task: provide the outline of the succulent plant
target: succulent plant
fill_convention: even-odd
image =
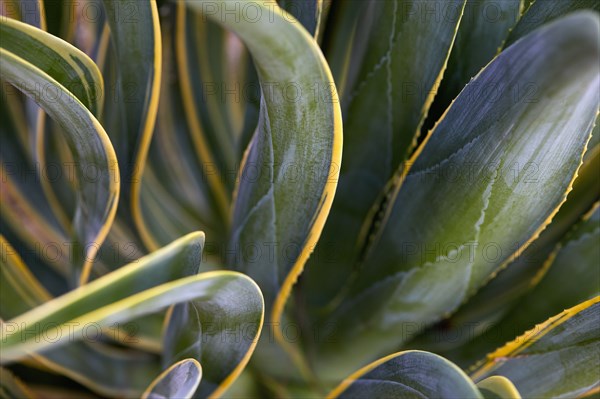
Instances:
[[[5,0],[0,2],[1,160],[0,258],[1,396],[18,398],[167,397],[493,398],[592,397],[600,392],[600,134],[596,125],[600,100],[600,3],[568,0],[279,0],[188,0],[164,1],[134,0]]]

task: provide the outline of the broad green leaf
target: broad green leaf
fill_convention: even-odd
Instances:
[[[242,166],[233,215],[229,264],[255,278],[263,290],[268,307],[276,301],[275,310],[280,313],[290,290],[319,236],[333,198],[341,152],[341,116],[336,93],[328,68],[316,43],[301,26],[289,22],[290,16],[275,5],[265,1],[242,3],[257,7],[262,17],[258,20],[252,20],[244,13],[236,18],[219,19],[220,13],[229,2],[192,1],[188,4],[238,34],[244,41],[254,59],[262,87],[261,114],[259,124]],[[244,256],[252,246],[260,251],[260,260]],[[267,245],[275,245],[274,257],[264,256]]]
[[[510,46],[519,39],[538,28],[556,19],[578,10],[593,10],[600,11],[600,5],[597,1],[591,0],[577,0],[555,1],[542,0],[540,1],[533,1],[530,6],[526,9],[524,13],[516,25],[511,31],[503,47]]]
[[[240,374],[250,359],[260,335],[263,319],[263,300],[256,285],[242,284],[231,284],[218,291],[210,301],[200,299],[177,305],[167,315],[163,349],[163,366],[187,358],[194,358],[204,365],[202,380],[195,397],[219,397]]]
[[[600,145],[591,146],[591,142],[597,134],[596,127],[584,158],[584,162],[578,172],[578,176],[573,185],[573,190],[568,194],[567,199],[550,223],[535,241],[502,270],[493,279],[447,320],[442,321],[411,343],[411,347],[423,349],[440,353],[461,365],[470,360],[454,357],[457,351],[452,355],[448,352],[442,352],[465,344],[467,348],[480,347],[467,343],[499,321],[517,302],[540,281],[549,268],[549,258],[561,240],[566,240],[565,236],[590,210],[600,194],[600,178],[597,173],[600,166]],[[556,309],[541,317],[539,322],[563,309]],[[476,351],[466,350],[473,356],[480,357]],[[580,267],[593,264],[593,258]],[[582,298],[566,306],[573,305],[586,298]],[[492,346],[494,341],[482,340]],[[526,327],[521,327],[518,331],[510,330],[515,334]]]
[[[282,336],[280,319],[292,287],[302,270],[320,235],[334,196],[341,157],[342,137],[341,115],[337,95],[329,69],[314,39],[297,23],[288,22],[292,17],[270,1],[238,2],[239,7],[257,7],[259,19],[250,19],[250,14],[241,12],[235,17],[221,18],[221,12],[231,3],[226,1],[191,1],[186,4],[236,33],[244,42],[253,58],[261,85],[262,96],[258,127],[246,152],[239,173],[239,181],[235,195],[227,263],[233,268],[246,273],[258,283],[265,297],[266,307],[276,340],[292,354],[298,364],[302,364],[300,356]],[[282,356],[281,350],[265,341],[266,348],[257,350],[265,360]],[[278,372],[286,371],[272,359],[268,366]]]
[[[123,188],[123,217],[134,222],[145,245],[155,250],[158,246],[147,232],[139,205],[139,196],[143,171],[157,113],[161,74],[161,39],[157,6],[155,1],[147,0],[103,0],[110,32],[114,53],[112,60],[116,66],[116,83],[107,94],[108,106],[106,107],[107,115],[113,121],[107,127],[114,145],[121,168],[121,177]]]
[[[519,19],[522,5],[520,0],[497,1],[493,0],[468,0],[448,62],[447,68],[436,95],[428,121],[424,127],[430,129],[468,82],[486,65],[497,55],[510,30]]]
[[[172,365],[154,380],[143,394],[141,399],[156,399],[169,398],[188,399],[192,397],[198,386],[202,377],[202,369],[200,363],[193,359],[186,359]]]
[[[338,398],[342,399],[361,398],[439,398],[474,399],[483,397],[468,376],[456,366],[438,355],[426,352],[416,351],[406,351],[397,353],[378,360],[364,367],[347,378],[327,396],[331,399]]]
[[[465,0],[441,1],[380,1],[372,0],[363,5],[349,6],[367,8],[358,16],[360,25],[355,52],[363,55],[349,58],[350,68],[356,68],[356,72],[349,71],[342,106],[344,117],[344,159],[341,166],[339,186],[334,205],[327,221],[318,251],[330,251],[331,255],[313,258],[309,263],[305,277],[306,295],[313,312],[321,312],[324,306],[333,306],[337,299],[336,295],[348,282],[352,265],[364,246],[368,237],[362,230],[371,212],[381,206],[388,182],[414,149],[419,131],[433,100],[435,89],[441,79],[461,17]]]
[[[521,396],[510,380],[501,376],[493,376],[485,379],[478,383],[477,387],[485,399],[521,399]]]
[[[503,52],[466,87],[419,149],[400,178],[401,182],[390,198],[379,228],[374,231],[364,257],[352,265],[355,275],[339,307],[319,324],[336,327],[335,343],[319,345],[319,363],[323,369],[332,370],[364,362],[401,344],[422,328],[437,321],[452,312],[538,236],[564,201],[578,169],[598,111],[600,74],[597,65],[599,52],[598,15],[584,12],[558,20],[539,29]],[[515,96],[514,87],[536,87],[535,98]]]
[[[567,308],[600,294],[600,248],[598,244],[600,237],[600,210],[598,202],[582,222],[578,223],[560,242],[536,274],[530,278],[530,285],[534,287],[520,298],[512,303],[494,324],[482,322],[479,326],[483,333],[465,345],[445,354],[460,365],[469,366],[485,354],[526,330]],[[467,329],[465,324],[463,332]]]
[[[1,77],[39,103],[49,116],[62,126],[65,136],[76,162],[75,170],[79,183],[79,189],[77,193],[77,207],[73,221],[72,261],[75,271],[73,282],[78,281],[85,282],[88,277],[94,257],[106,235],[115,215],[119,194],[119,180],[117,160],[111,143],[103,128],[86,107],[69,91],[59,82],[39,68],[5,48],[2,40],[1,57]],[[55,95],[51,97],[40,91],[41,88],[51,89]],[[85,174],[91,170],[96,172],[93,178]]]
[[[544,397],[580,397],[592,392],[597,392],[600,367],[598,360],[600,353],[600,331],[598,327],[600,320],[600,297],[596,297],[556,315],[491,354],[475,369],[472,376],[477,382],[494,375],[504,376],[512,382],[523,397],[539,398]]]
[[[365,23],[364,18],[358,18],[364,15],[369,3],[367,1],[361,2],[344,1],[342,2],[335,2],[331,5],[330,16],[332,22],[328,26],[328,31],[324,38],[322,45],[323,50],[331,70],[340,98],[345,98],[346,89],[351,89],[348,83],[348,79],[352,69],[352,75],[354,75],[363,55],[367,40],[365,40],[370,25]]]

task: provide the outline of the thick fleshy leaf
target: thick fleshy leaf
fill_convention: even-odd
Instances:
[[[522,398],[512,382],[505,377],[499,376],[493,376],[480,381],[477,385],[477,387],[485,399],[520,399]]]
[[[565,199],[578,169],[598,111],[600,75],[597,65],[599,52],[598,15],[590,13],[579,13],[542,27],[503,52],[466,87],[418,151],[401,177],[401,183],[390,199],[379,228],[372,233],[370,245],[363,258],[353,264],[355,276],[340,305],[321,325],[335,326],[337,335],[334,343],[321,345],[318,355],[329,364],[325,369],[337,369],[362,362],[403,343],[414,333],[452,312],[534,239],[549,222]],[[515,87],[524,88],[530,85],[536,88],[535,97],[515,95]],[[405,323],[410,323],[411,331],[404,330]]]
[[[596,297],[555,316],[489,355],[473,372],[472,377],[478,381],[494,375],[504,376],[512,382],[523,397],[537,398],[542,397],[581,397],[588,393],[597,392],[599,382],[600,368],[598,361],[600,354],[600,331],[598,327],[600,320],[600,297]]]
[[[569,240],[565,235],[570,233],[574,224],[591,215],[590,211],[600,195],[600,177],[598,173],[600,166],[600,145],[592,146],[591,142],[598,133],[597,126],[588,145],[589,149],[584,156],[584,162],[578,172],[578,176],[573,185],[573,190],[568,194],[567,199],[551,222],[535,241],[521,253],[475,295],[447,320],[443,320],[410,344],[413,347],[427,350],[442,354],[462,366],[470,362],[468,358],[456,357],[458,353],[462,353],[461,349],[451,352],[445,352],[465,344],[470,357],[474,356],[478,358],[503,341],[485,340],[479,342],[488,342],[490,346],[484,348],[467,342],[484,332],[502,319],[506,314],[525,294],[533,289],[549,269],[551,262],[550,257],[561,240],[565,243]],[[544,315],[537,321],[541,321],[563,309],[562,307]],[[592,258],[580,266],[581,270],[593,264],[596,260]],[[582,297],[564,307],[569,307],[587,298]],[[510,330],[513,335],[527,328],[523,326],[516,331]],[[502,334],[505,341],[512,337]],[[589,282],[593,280],[583,277]]]
[[[367,241],[367,236],[361,231],[372,212],[382,206],[381,202],[385,201],[386,185],[415,147],[418,134],[426,116],[441,78],[457,31],[465,1],[455,0],[445,2],[431,1],[373,1],[350,2],[349,7],[359,7],[364,11],[349,16],[359,18],[355,48],[347,61],[356,71],[349,71],[342,101],[344,116],[344,158],[341,167],[338,193],[319,245],[315,251],[325,256],[315,256],[309,263],[304,283],[312,312],[319,312],[326,306],[337,300],[336,295],[348,282],[353,264]]]
[[[35,27],[7,18],[3,18],[0,22],[0,32],[2,36],[2,48],[8,51],[39,68],[59,83],[72,94],[96,116],[100,111],[104,93],[103,79],[97,67],[89,57],[75,47],[64,41]],[[50,93],[43,92],[39,95],[50,95]],[[52,89],[45,86],[45,90]]]
[[[0,23],[0,29],[3,39],[2,46],[14,54],[35,65],[56,80],[75,96],[96,116],[100,113],[104,94],[103,80],[99,70],[89,57],[79,50],[66,42],[58,38],[30,25],[7,18]],[[70,217],[66,214],[57,197],[53,186],[60,184],[67,179],[57,178],[51,179],[42,172],[52,170],[55,177],[57,167],[66,163],[48,166],[45,148],[47,122],[43,110],[36,105],[34,99],[30,99],[26,104],[26,111],[31,115],[30,130],[34,132],[35,161],[39,164],[39,181],[51,208],[66,233],[70,232]],[[55,95],[50,87],[44,87],[39,91],[41,95],[51,97]],[[63,134],[57,133],[58,137],[64,142]],[[75,165],[74,161],[67,165]],[[64,170],[60,172],[69,173]]]
[[[522,0],[497,1],[493,0],[468,0],[450,56],[447,67],[434,101],[431,112],[424,127],[430,129],[468,82],[486,65],[497,55],[510,30],[515,24],[519,18],[522,5]]]
[[[597,244],[600,240],[600,208],[598,203],[586,216],[583,221],[577,224],[565,236],[543,264],[538,273],[530,278],[530,286],[534,287],[507,308],[495,323],[484,322],[480,324],[470,323],[481,329],[481,335],[450,352],[444,353],[460,365],[467,367],[471,365],[485,354],[511,339],[515,336],[565,309],[576,305],[592,297],[600,295],[600,248]],[[460,331],[468,336],[468,323]]]
[[[529,7],[527,8],[517,24],[511,31],[504,45],[506,47],[511,45],[517,40],[543,25],[568,14],[578,10],[584,10],[586,9],[600,11],[600,4],[594,0],[582,0],[552,1],[543,0],[541,1],[533,1]]]
[[[187,358],[194,358],[204,365],[203,378],[194,397],[219,397],[240,374],[248,362],[258,341],[263,321],[263,300],[256,285],[251,285],[245,284],[230,284],[217,292],[211,300],[199,299],[175,306],[167,315],[163,349],[163,366]]]
[[[172,365],[153,381],[142,396],[142,399],[160,399],[169,398],[188,399],[192,397],[198,386],[202,377],[202,369],[200,363],[193,359],[186,359]]]
[[[255,278],[263,290],[268,307],[276,301],[275,309],[280,312],[291,288],[318,238],[333,199],[341,153],[341,116],[336,93],[329,70],[316,43],[299,25],[288,22],[291,17],[275,5],[266,1],[247,3],[260,11],[260,20],[249,20],[249,14],[244,13],[238,18],[218,18],[228,2],[190,1],[189,5],[197,8],[205,15],[233,30],[243,39],[254,59],[260,80],[263,95],[259,125],[243,163],[234,207],[229,264]],[[264,248],[274,246],[273,256],[265,256]],[[258,254],[260,259],[251,258]],[[250,253],[253,249],[260,252]]]
[[[182,284],[177,279],[197,273],[201,260],[201,255],[204,238],[203,233],[193,233],[174,242],[168,246],[118,270],[33,309],[28,312],[10,320],[2,327],[3,341],[3,363],[22,357],[28,352],[37,352],[44,348],[53,347],[68,342],[70,337],[62,335],[56,343],[34,338],[39,334],[74,320],[80,321],[83,325],[88,321],[99,323],[105,318],[114,319],[113,322],[130,319],[159,309],[157,301],[168,293],[168,283]],[[22,337],[21,330],[33,329],[37,334]],[[175,298],[185,294],[184,289],[180,293],[176,293],[172,303],[164,302],[162,308],[177,302]],[[147,303],[134,307],[143,296],[149,297]],[[155,298],[150,297],[151,288],[155,293]],[[112,307],[115,311],[112,315],[108,312]],[[18,330],[11,329],[16,325]],[[130,308],[125,307],[129,302]]]
[[[202,319],[213,321],[213,330],[207,323],[201,333],[196,336],[199,346],[203,342],[210,346],[213,342],[225,342],[232,331],[238,333],[236,345],[222,346],[217,354],[203,347],[201,359],[215,369],[210,376],[222,375],[222,380],[215,378],[209,391],[226,388],[237,376],[252,352],[262,324],[262,298],[258,288],[249,278],[234,272],[210,272],[195,275],[200,264],[203,235],[195,232],[154,253],[65,295],[46,303],[18,317],[2,323],[2,362],[13,361],[29,353],[43,351],[40,355],[34,355],[41,363],[58,369],[62,373],[99,392],[113,395],[138,396],[150,382],[148,378],[158,374],[161,368],[157,357],[146,354],[131,355],[105,347],[90,336],[99,332],[89,333],[89,326],[93,324],[95,329],[112,328],[133,320],[133,328],[139,316],[160,310],[172,304],[193,301],[191,305],[202,309]],[[54,334],[55,340],[39,340],[39,334]],[[87,353],[85,365],[79,362],[81,353]],[[70,334],[56,333],[67,328]],[[84,342],[72,342],[83,337]]]
[[[116,157],[111,143],[103,128],[87,108],[69,91],[59,82],[38,67],[6,49],[2,40],[1,57],[1,77],[26,94],[40,105],[50,117],[60,124],[71,149],[76,162],[75,171],[79,184],[77,195],[77,207],[73,221],[72,263],[75,271],[72,282],[86,281],[93,261],[99,247],[104,240],[115,215],[119,194],[119,172]],[[54,95],[50,96],[39,89],[51,91]],[[94,176],[89,176],[90,171],[94,172]]]
[[[359,370],[347,378],[327,396],[331,399],[338,398],[342,399],[379,398],[438,398],[474,399],[483,397],[468,376],[456,366],[438,355],[426,352],[416,351],[407,351],[394,354],[378,360]]]
[[[161,74],[161,39],[157,5],[155,1],[147,0],[103,0],[114,51],[112,60],[116,66],[116,82],[107,93],[106,118],[110,118],[110,123],[105,124],[115,148],[121,169],[121,178],[123,187],[122,208],[124,217],[129,221],[133,220],[144,243],[152,250],[158,247],[146,230],[139,206],[139,197],[142,175],[157,113]]]

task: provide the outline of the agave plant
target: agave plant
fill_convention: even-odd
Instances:
[[[364,0],[182,0],[166,1],[132,0],[0,0],[1,149],[0,269],[1,397],[35,398],[162,397],[499,398],[592,397],[600,391],[600,134],[596,125],[600,100],[600,7],[598,2],[569,0]]]

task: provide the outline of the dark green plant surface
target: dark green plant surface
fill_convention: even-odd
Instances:
[[[596,125],[600,101],[600,5],[586,0],[279,0],[83,0],[0,1],[0,165],[0,397],[27,398],[249,398],[539,398],[594,397],[600,389],[600,133]]]

